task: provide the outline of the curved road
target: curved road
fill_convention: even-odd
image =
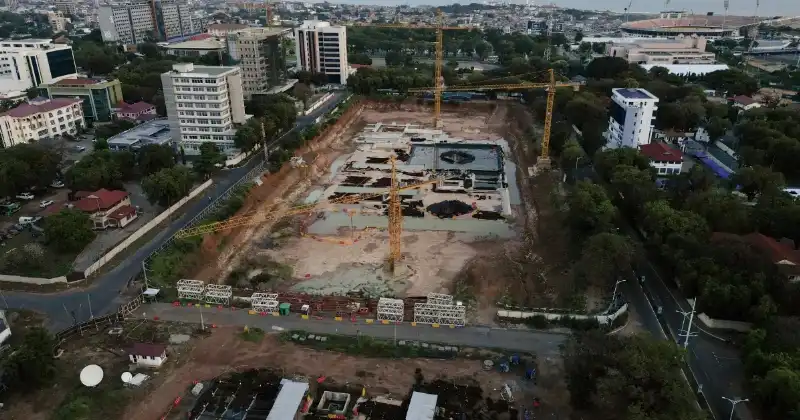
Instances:
[[[81,322],[89,319],[91,315],[98,316],[114,311],[121,304],[126,302],[118,295],[126,286],[129,280],[137,276],[141,271],[143,261],[155,250],[204,209],[208,204],[208,200],[201,200],[193,205],[148,243],[101,277],[93,281],[91,286],[85,289],[77,289],[60,293],[46,294],[15,292],[5,292],[3,305],[13,308],[31,310],[43,313],[48,317],[48,326],[53,332],[71,326],[75,321]],[[263,154],[258,153],[243,166],[225,171],[215,178],[214,184],[206,190],[205,196],[215,200],[259,163],[263,161]],[[298,117],[293,131],[312,125],[317,117],[328,112],[346,98],[347,92],[337,92],[333,98],[308,116]],[[281,140],[278,139],[269,146],[273,147]]]

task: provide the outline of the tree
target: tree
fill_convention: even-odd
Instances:
[[[582,39],[584,38],[584,34],[580,31],[579,31],[575,33],[574,40],[575,43],[581,43]]]
[[[747,233],[752,231],[749,209],[735,196],[726,191],[705,191],[691,195],[686,202],[684,209],[699,215],[705,219],[712,231],[717,232]]]
[[[573,406],[584,411],[590,411],[596,420],[636,420],[657,419],[704,420],[705,416],[697,406],[696,399],[682,375],[683,353],[674,343],[658,340],[645,335],[626,336],[606,335],[601,332],[591,332],[571,336],[562,349],[567,384]]]
[[[578,166],[581,159],[586,159],[586,155],[580,144],[576,140],[572,139],[565,142],[564,146],[560,154],[561,167],[565,169]]]
[[[356,53],[348,55],[348,59],[349,63],[353,64],[368,65],[372,65],[372,59],[367,54],[361,53]]]
[[[738,186],[741,192],[747,195],[748,199],[753,200],[756,195],[764,193],[773,193],[781,190],[785,185],[785,181],[783,175],[766,167],[760,166],[752,166],[743,168],[733,174],[731,178],[731,182],[734,186]]]
[[[177,166],[162,169],[145,177],[142,181],[142,188],[151,204],[157,204],[164,207],[168,207],[187,195],[190,191],[193,183],[193,175],[189,169],[181,166]]]
[[[108,150],[109,149],[109,145],[106,139],[100,138],[101,139],[96,139],[92,148],[96,151],[104,150]]]
[[[33,87],[26,89],[26,97],[29,99],[33,99],[39,96],[39,92],[37,88]]]
[[[102,188],[113,189],[117,189],[122,188],[123,174],[118,162],[113,158],[113,152],[106,150],[101,150],[94,152],[83,158],[69,169],[65,175],[65,182],[68,187],[75,191],[95,191]]]
[[[261,128],[259,120],[255,118],[251,118],[247,123],[238,129],[234,138],[234,145],[244,152],[248,152],[254,149],[255,147],[263,142],[261,135]],[[271,120],[269,120],[270,124]]]
[[[715,116],[711,117],[705,127],[712,141],[720,139],[723,135],[724,136],[732,127],[731,121],[726,118]]]
[[[644,204],[644,217],[643,224],[645,229],[652,237],[656,242],[663,243],[672,235],[677,235],[684,238],[706,239],[710,233],[709,228],[706,222],[701,216],[689,211],[674,210],[666,200],[657,200]]]
[[[140,149],[137,156],[139,173],[143,176],[147,176],[166,168],[172,168],[175,164],[175,155],[172,147],[153,144],[146,145]]]
[[[727,70],[722,70],[709,73],[703,76],[702,79],[710,88],[724,92],[727,96],[742,95],[751,95],[758,90],[758,81],[740,70],[734,69]]]
[[[160,52],[158,46],[154,43],[144,43],[138,45],[137,48],[138,52],[150,59],[156,59],[160,56]]]
[[[569,215],[568,217],[573,228],[582,233],[590,232],[599,232],[609,228],[612,224],[616,210],[601,186],[589,182],[579,181],[575,185],[568,197]]]
[[[19,144],[4,150],[0,157],[0,196],[13,196],[21,192],[27,191],[34,187],[44,189],[56,178],[61,162],[60,152],[35,144]]]
[[[629,64],[625,59],[617,57],[602,57],[592,60],[587,66],[586,71],[587,77],[598,79],[609,79],[624,78],[624,75],[629,71]]]
[[[299,100],[303,102],[304,108],[308,106],[308,101],[312,95],[312,90],[308,85],[300,83],[296,83],[293,88],[293,95]]]
[[[578,265],[580,273],[589,280],[590,284],[601,287],[605,287],[614,283],[619,276],[623,275],[629,271],[636,255],[636,250],[627,237],[614,233],[597,233],[588,239],[584,245]]]
[[[193,162],[193,168],[202,178],[207,178],[221,169],[225,162],[225,156],[220,152],[215,144],[210,142],[203,142],[200,147],[200,154],[198,159]]]
[[[56,343],[52,336],[42,327],[33,327],[26,331],[21,344],[9,354],[2,366],[4,371],[4,383],[10,389],[16,391],[31,391],[39,389],[49,384],[56,374],[56,361],[54,357],[54,351]]]
[[[78,210],[70,209],[64,209],[58,213],[45,218],[44,229],[44,234],[48,245],[61,252],[74,252],[82,250],[86,245],[94,239],[95,234],[92,230],[92,222],[87,214]]]

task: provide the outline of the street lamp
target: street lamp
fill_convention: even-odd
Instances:
[[[728,401],[732,404],[732,406],[729,417],[729,420],[732,420],[735,410],[737,404],[744,402],[748,402],[750,400],[746,398],[744,399],[734,399],[728,398],[723,396],[722,398]]]
[[[608,308],[607,312],[610,312],[613,305],[614,304],[617,293],[618,285],[627,281],[626,279],[621,279],[616,281],[613,291],[611,301]]]

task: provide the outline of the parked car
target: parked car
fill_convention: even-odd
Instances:
[[[77,152],[82,152],[86,150],[86,147],[84,146],[76,146],[75,149]]]
[[[26,192],[24,193],[19,194],[15,197],[18,199],[26,200],[30,200],[34,199],[34,195],[28,192]]]
[[[50,187],[55,188],[62,188],[64,187],[64,183],[61,181],[53,181],[50,185]]]
[[[41,208],[45,208],[55,203],[54,202],[53,200],[43,200],[42,202],[41,200],[39,207]]]

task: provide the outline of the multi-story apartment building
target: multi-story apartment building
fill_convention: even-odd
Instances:
[[[310,20],[295,29],[296,54],[298,67],[302,70],[325,74],[330,83],[345,84],[350,72],[347,58],[347,50],[346,27],[342,26],[331,26],[329,22]]]
[[[42,139],[65,134],[76,134],[77,130],[83,126],[83,114],[80,100],[61,98],[52,100],[42,99],[30,101],[0,115],[0,139],[3,149],[17,144],[38,141]]]
[[[70,19],[64,17],[62,12],[58,11],[47,11],[48,22],[52,29],[56,33],[61,32],[66,30],[66,24],[70,22]]]
[[[264,93],[268,92],[270,88],[285,82],[287,78],[286,67],[286,52],[282,42],[289,29],[273,28],[247,28],[229,32],[226,37],[228,53],[241,69],[244,92],[245,97],[250,98],[253,94]]]
[[[76,5],[75,0],[55,0],[55,6],[57,10],[70,15],[75,14],[77,8]]]
[[[98,11],[98,18],[103,39],[107,42],[117,42],[129,45],[134,45],[149,40],[166,41],[184,38],[197,33],[192,24],[191,12],[187,4],[174,1],[162,0],[154,0],[150,1],[137,1],[126,4],[100,7]]]
[[[190,63],[173,64],[173,70],[162,74],[161,78],[170,128],[174,142],[182,147],[187,156],[199,154],[200,144],[208,142],[214,143],[224,153],[231,155],[240,152],[234,145],[234,138],[236,131],[236,125],[244,123],[250,116],[245,114],[241,71],[239,67],[201,66]]]
[[[608,56],[623,58],[630,63],[643,64],[715,64],[715,54],[705,51],[707,41],[703,37],[679,35],[676,39],[647,40],[643,39],[632,42],[618,43],[612,42],[608,44],[606,50]]]
[[[4,41],[0,42],[0,96],[11,97],[14,92],[23,92],[30,88],[68,78],[77,76],[75,63],[72,49],[69,45],[55,44],[50,39],[25,39],[27,40]]]
[[[82,78],[70,78],[49,84],[43,84],[39,86],[39,92],[41,96],[52,99],[59,98],[78,98],[82,100],[83,114],[87,122],[111,122],[113,110],[123,99],[120,81],[116,79],[111,80]]]
[[[637,148],[650,142],[653,128],[652,124],[659,99],[645,89],[635,88],[613,88],[608,130],[603,134],[607,141],[606,148],[632,147]]]

